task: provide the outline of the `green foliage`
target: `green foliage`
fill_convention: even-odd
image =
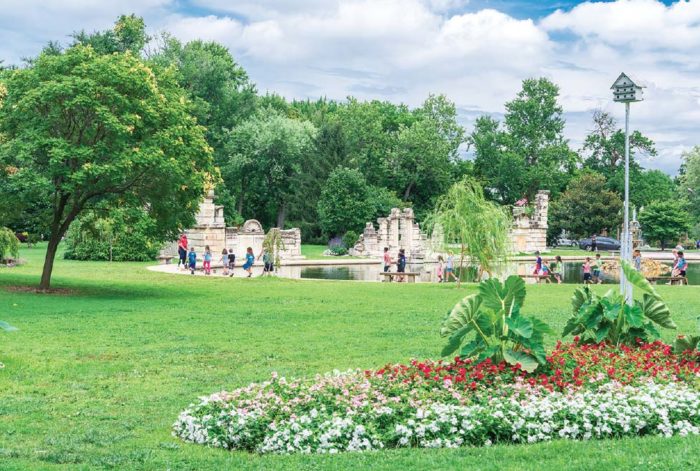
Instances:
[[[349,231],[358,231],[362,229],[367,221],[373,216],[373,208],[371,202],[373,198],[370,188],[359,170],[340,167],[332,172],[323,188],[318,204],[319,223],[324,232],[331,236],[345,233]]]
[[[557,237],[564,228],[573,238],[581,238],[600,233],[605,227],[610,231],[619,226],[621,219],[622,201],[617,194],[607,189],[604,177],[598,174],[584,171],[570,182],[567,189],[560,198],[551,204],[549,212],[549,224],[548,233],[550,237]]]
[[[14,232],[9,229],[5,227],[0,227],[0,261],[4,260],[5,258],[12,257],[16,259],[19,255],[20,243]]]
[[[349,231],[348,231],[343,235],[342,240],[344,246],[349,249],[353,247],[358,240],[360,235],[356,232],[351,230]]]
[[[674,353],[679,354],[689,351],[696,350],[700,349],[700,335],[692,335],[688,336],[680,335],[675,339],[673,346]],[[698,323],[700,326],[700,317],[697,317]]]
[[[460,244],[460,269],[466,260],[471,264],[479,266],[480,272],[491,273],[498,262],[505,261],[510,251],[510,240],[508,235],[511,225],[511,219],[506,209],[485,199],[482,188],[473,180],[466,178],[451,187],[446,194],[439,199],[434,211],[429,217],[428,226],[432,233],[432,238],[435,243],[441,244],[443,249],[447,250],[451,244]]]
[[[674,245],[677,240],[685,233],[691,229],[691,217],[685,209],[682,202],[669,200],[670,201],[656,201],[643,208],[638,217],[641,227],[643,235],[647,242],[658,241],[663,249],[670,243]]]
[[[145,211],[139,208],[120,208],[111,210],[108,215],[100,212],[92,211],[86,213],[73,223],[66,235],[64,258],[77,260],[128,261],[147,261],[154,260],[165,241],[157,237],[154,222]]]
[[[449,356],[458,351],[461,358],[476,358],[478,362],[489,358],[497,363],[504,360],[511,365],[519,364],[524,371],[533,372],[538,365],[546,363],[546,355],[544,347],[544,334],[552,332],[548,325],[536,318],[523,316],[520,311],[524,303],[526,292],[525,283],[520,277],[513,275],[506,279],[505,284],[494,278],[479,283],[479,294],[470,295],[458,302],[447,315],[441,326],[440,335],[448,338],[448,342],[441,352],[441,356]],[[475,333],[471,341],[467,342],[469,333]]]
[[[582,343],[594,343],[607,342],[617,345],[623,344],[632,346],[637,345],[638,339],[648,342],[658,339],[660,335],[656,326],[674,330],[676,326],[671,317],[670,310],[649,282],[627,262],[621,261],[625,275],[632,285],[643,292],[643,297],[634,301],[632,305],[627,304],[623,296],[614,290],[610,290],[603,296],[596,295],[588,286],[576,289],[572,298],[573,315],[568,321],[562,333],[562,337],[569,335],[579,336]]]
[[[265,236],[262,246],[263,250],[272,256],[276,270],[281,266],[281,261],[280,254],[286,248],[282,238],[281,232],[279,228],[271,228]]]
[[[503,129],[497,120],[487,116],[478,117],[468,142],[475,152],[474,174],[483,184],[487,191],[488,196],[504,204],[512,204],[524,196],[532,200],[539,189],[548,189],[554,197],[565,187],[578,160],[577,155],[570,150],[563,136],[564,121],[562,108],[558,103],[559,88],[545,78],[525,80],[515,99],[507,103]]]
[[[9,72],[2,78],[7,88],[4,106],[0,107],[0,130],[7,138],[0,146],[0,163],[17,169],[10,177],[14,186],[24,188],[23,193],[49,204],[50,238],[41,286],[48,290],[56,247],[73,220],[88,208],[118,206],[147,207],[160,233],[175,236],[179,227],[192,225],[205,183],[213,171],[211,151],[204,137],[204,131],[190,114],[190,104],[168,70],[156,73],[130,52],[100,55],[91,47],[77,45],[60,53],[42,54],[28,67]]]
[[[692,149],[683,153],[683,164],[682,168],[685,172],[679,177],[680,182],[679,189],[680,194],[688,197],[690,203],[688,206],[693,216],[696,223],[700,223],[700,146],[694,146]],[[700,238],[700,233],[697,237]]]
[[[121,15],[116,22],[113,29],[100,32],[88,33],[81,31],[73,34],[74,44],[92,47],[94,50],[100,54],[122,53],[128,51],[137,54],[142,51],[147,42],[151,39],[145,32],[145,23],[143,18],[130,14],[132,15]]]

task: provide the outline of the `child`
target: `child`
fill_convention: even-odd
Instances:
[[[271,255],[264,248],[262,252],[258,257],[259,260],[262,255],[264,267],[261,276],[270,275],[274,272],[274,266]]]
[[[639,249],[635,249],[633,255],[633,257],[634,267],[636,271],[641,272],[642,267],[642,263],[641,252]]]
[[[592,282],[591,267],[591,261],[590,257],[586,257],[586,259],[583,265],[583,280],[584,284],[589,284]]]
[[[393,262],[389,253],[389,249],[388,247],[384,247],[383,261],[384,263],[384,272],[386,273],[390,271],[390,268]]]
[[[222,251],[221,256],[221,261],[223,269],[223,276],[227,276],[229,274],[228,265],[228,252],[226,248],[225,247]]]
[[[232,249],[228,249],[228,268],[230,272],[229,277],[233,277],[234,273],[235,265],[235,254],[234,254]]]
[[[535,275],[539,275],[542,269],[542,259],[539,251],[536,251],[535,254],[537,256],[536,261],[535,267],[533,273]]]
[[[211,262],[213,257],[209,246],[207,246],[209,245],[205,246],[205,252],[203,260],[203,267],[205,275],[210,275],[211,273]]]
[[[191,247],[190,250],[188,257],[188,263],[191,274],[194,275],[195,273],[197,257],[194,247]]]
[[[442,283],[443,281],[443,273],[444,267],[443,265],[444,261],[442,256],[438,256],[438,262],[436,270],[437,275],[438,283]]]
[[[556,256],[555,261],[550,264],[550,270],[557,283],[560,284],[562,283],[562,277],[561,270],[563,262],[562,261],[561,256]]]
[[[596,253],[596,255],[591,267],[592,269],[592,274],[593,282],[597,284],[602,284],[601,267],[602,263],[601,261],[601,257],[600,253]]]
[[[252,277],[252,267],[254,263],[255,259],[252,247],[248,247],[246,253],[246,261],[244,265],[243,264],[243,269],[248,272],[248,278]]]
[[[404,249],[400,249],[398,258],[397,263],[397,272],[399,273],[403,273],[405,272],[406,262],[406,258]],[[404,280],[404,276],[400,276],[400,278],[396,281],[403,282]]]
[[[684,257],[684,251],[678,251],[677,256],[678,254],[678,259],[674,267],[674,271],[677,272],[675,276],[686,277],[687,263]]]
[[[542,264],[542,268],[540,272],[540,274],[543,278],[546,283],[550,283],[551,282],[549,278],[550,274],[551,274],[549,265],[547,260],[544,260]]]
[[[456,281],[457,281],[457,278],[454,273],[454,256],[452,251],[449,251],[448,254],[445,271],[445,281],[449,281],[450,277]]]
[[[187,256],[188,240],[186,234],[182,233],[180,237],[178,243],[178,254],[179,258],[178,263],[178,270],[183,269],[187,269]]]

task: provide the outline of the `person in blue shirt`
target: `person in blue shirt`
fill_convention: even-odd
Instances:
[[[684,252],[682,251],[678,251],[677,256],[678,254],[678,258],[676,264],[675,269],[677,272],[677,276],[686,277],[687,263],[684,257]]]
[[[190,250],[188,257],[188,265],[190,269],[192,276],[193,274],[194,276],[196,267],[197,255],[194,247],[191,247]]]
[[[209,245],[205,246],[205,251],[203,259],[203,264],[204,274],[206,275],[210,275],[211,273],[211,264],[213,256],[211,252]]]
[[[400,248],[397,263],[397,272],[399,273],[403,273],[405,272],[406,262],[405,250]],[[397,280],[400,282],[404,281],[404,276],[399,276],[401,277]]]
[[[243,269],[248,272],[248,277],[252,277],[252,267],[254,263],[255,259],[252,247],[248,247],[246,253],[246,261],[244,265],[243,264]]]

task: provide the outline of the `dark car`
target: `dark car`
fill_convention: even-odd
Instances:
[[[597,237],[596,240],[597,250],[614,250],[612,251],[620,250],[621,244],[618,240],[613,238],[607,237]],[[579,241],[579,248],[589,251],[593,250],[592,243],[592,238],[586,238]]]

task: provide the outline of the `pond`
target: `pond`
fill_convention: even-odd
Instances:
[[[378,281],[383,267],[378,263],[357,265],[307,266],[284,266],[280,268],[280,276],[298,279],[352,280],[357,281]],[[582,262],[564,262],[562,272],[564,283],[577,284],[582,282]],[[407,271],[420,273],[420,282],[436,282],[435,264],[411,264],[407,267]],[[700,285],[700,263],[689,262],[687,277],[690,285]],[[511,265],[509,273],[532,274],[534,262],[517,262]],[[464,270],[465,279],[474,279],[474,269],[468,268]],[[613,276],[605,276],[603,282],[609,284],[618,282],[617,275]]]

